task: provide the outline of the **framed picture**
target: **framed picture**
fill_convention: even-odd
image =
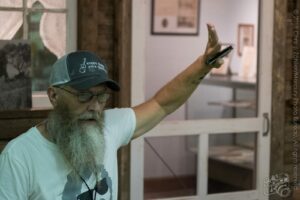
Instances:
[[[0,97],[0,111],[5,110],[13,110],[26,109],[31,108],[32,102],[31,93],[31,80],[30,75],[31,67],[31,47],[29,42],[24,40],[0,40]]]
[[[151,28],[151,33],[154,35],[198,35],[199,29],[199,8],[200,0],[152,0],[152,5]]]
[[[231,52],[223,58],[224,63],[218,68],[213,68],[211,71],[211,75],[228,75],[229,73],[230,64],[232,59],[232,52]],[[221,46],[221,50],[222,50],[230,45],[233,46],[235,45],[228,43],[222,43]]]
[[[254,46],[254,25],[252,24],[239,24],[238,27],[238,50],[238,55],[241,56],[242,56],[244,46]]]

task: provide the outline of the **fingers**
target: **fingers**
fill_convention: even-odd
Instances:
[[[207,24],[208,32],[208,45],[210,46],[214,46],[218,44],[218,36],[215,29],[213,25],[209,24]]]
[[[216,30],[212,24],[207,24],[208,34],[208,40],[206,49],[205,54],[205,58],[207,59],[211,57],[221,50],[221,46],[219,42],[218,36]],[[223,61],[224,60],[220,59],[211,66],[217,68],[222,65]]]

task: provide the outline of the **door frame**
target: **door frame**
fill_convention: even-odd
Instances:
[[[144,171],[144,137],[154,137],[193,135],[198,135],[200,148],[198,148],[198,163],[197,196],[174,198],[163,198],[166,199],[190,199],[217,200],[237,200],[241,199],[250,200],[264,200],[268,199],[268,182],[270,167],[270,132],[266,135],[262,135],[268,128],[271,115],[272,62],[273,50],[273,24],[274,0],[265,1],[259,0],[258,47],[258,70],[257,93],[259,98],[257,103],[258,109],[257,117],[249,118],[221,119],[190,120],[178,121],[164,121],[150,131],[145,135],[132,141],[131,143],[130,178],[130,199],[135,200],[143,199]],[[244,132],[257,132],[257,144],[256,189],[247,191],[225,193],[213,194],[206,194],[207,189],[208,145],[208,139],[210,134],[224,134],[222,133],[237,132],[242,134]],[[131,91],[132,106],[142,103],[145,99],[145,49],[147,30],[146,24],[146,1],[132,0],[132,70]],[[264,116],[265,112],[269,117],[268,121]]]

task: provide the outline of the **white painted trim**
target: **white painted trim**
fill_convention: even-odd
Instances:
[[[208,133],[204,133],[198,136],[198,152],[197,171],[197,195],[199,198],[200,199],[205,199],[207,194],[208,188],[208,164],[209,144],[209,135]]]
[[[154,200],[199,200],[199,197],[195,196],[183,196],[185,197],[181,197],[169,198],[161,198],[151,199]]]
[[[236,119],[225,119],[203,120],[195,120],[173,121],[164,121],[159,124],[145,135],[145,137],[157,137],[172,136],[197,135],[202,133],[217,134],[224,134],[232,132],[236,132],[240,134],[244,132],[257,132],[262,130],[263,125],[262,118],[238,118]]]
[[[36,108],[47,109],[51,108],[52,106],[47,95],[46,91],[37,91],[39,92],[35,91],[37,92],[32,92],[32,108]]]
[[[251,191],[235,192],[227,193],[213,194],[207,195],[207,197],[203,200],[262,200],[258,198],[258,194],[257,190],[249,190]]]
[[[132,141],[131,143],[130,170],[130,198],[131,200],[135,200],[144,199],[144,137],[140,137]],[[135,156],[134,158],[131,156]]]
[[[272,70],[273,48],[273,43],[274,9],[274,0],[270,0],[266,1],[259,1],[260,3],[259,29],[258,58],[259,73],[258,74],[259,86],[258,95],[259,99],[258,104],[258,116],[261,117],[265,113],[269,113],[269,118],[271,121],[271,106],[272,98],[271,100],[272,88]],[[268,188],[268,184],[264,181],[269,178],[270,168],[270,144],[271,142],[270,137],[271,133],[270,130],[268,136],[262,136],[263,129],[259,132],[257,144],[258,145],[257,164],[257,187],[259,194],[259,200],[266,200],[270,198],[265,192],[266,188]]]
[[[146,29],[145,25],[146,19],[145,13],[146,13],[146,0],[132,0],[132,51],[131,64],[132,62],[132,71],[131,98],[132,106],[142,103],[145,99],[145,89],[144,85],[145,81],[145,51]],[[141,137],[131,142],[130,171],[130,200],[139,200],[143,199],[144,193],[144,154],[144,139],[145,138]]]
[[[217,194],[213,194],[207,195],[204,197],[200,198],[197,196],[189,196],[170,198],[157,198],[152,200],[261,200],[259,199],[258,198],[258,192],[255,190],[248,190],[250,191],[236,192],[223,193]]]

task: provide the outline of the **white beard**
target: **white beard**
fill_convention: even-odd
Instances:
[[[62,104],[55,109],[49,116],[47,124],[47,129],[51,138],[61,151],[67,161],[73,169],[74,178],[79,178],[78,174],[79,175],[84,173],[88,171],[96,174],[103,162],[105,150],[105,143],[103,131],[103,116],[101,117],[94,113],[87,113],[78,117],[73,117],[71,113],[66,105]],[[97,121],[97,125],[84,125],[80,124],[79,119],[91,118],[92,117]]]

